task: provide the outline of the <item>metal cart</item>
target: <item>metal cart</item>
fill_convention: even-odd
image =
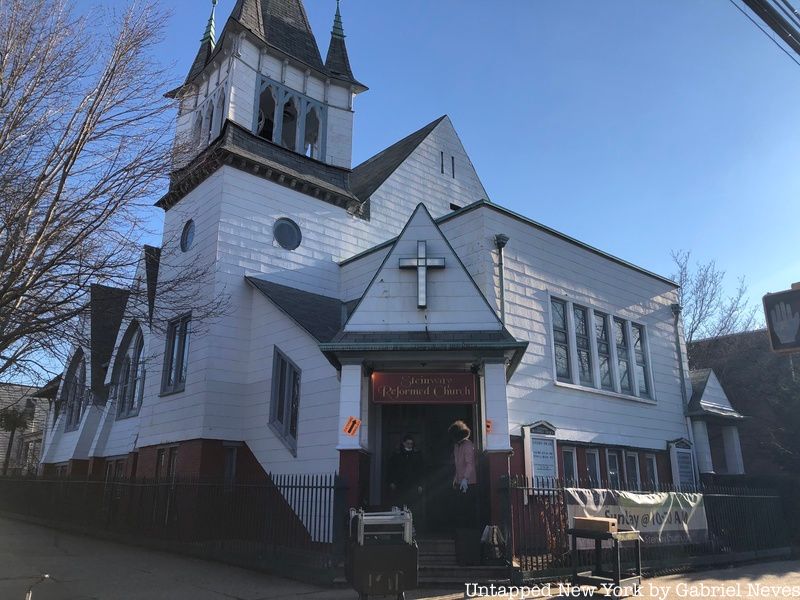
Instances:
[[[412,515],[408,509],[400,509],[395,507],[391,511],[366,513],[362,510],[351,509],[346,566],[346,579],[359,594],[359,600],[366,600],[371,595],[393,596],[398,600],[404,600],[405,596],[404,592],[416,588],[418,584],[418,548],[413,538]]]
[[[635,596],[641,585],[641,539],[639,531],[633,530],[614,532],[602,532],[574,529],[568,529],[567,533],[571,536],[572,558],[573,569],[572,580],[572,586],[588,585],[597,587],[612,586],[612,597],[621,597],[614,592],[619,592],[626,588],[633,590]],[[594,570],[578,572],[578,553],[577,542],[578,538],[594,540],[595,544],[594,557],[595,561]],[[633,542],[635,546],[635,570],[623,577],[620,556],[620,543]],[[608,571],[603,569],[601,544],[606,540],[612,540],[612,570]]]

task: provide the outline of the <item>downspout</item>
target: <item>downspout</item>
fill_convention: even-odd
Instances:
[[[682,311],[682,306],[676,303],[671,305],[672,312],[674,317],[674,322],[675,342],[679,365],[680,382],[680,386],[689,443],[691,443],[694,460],[693,465],[696,481],[700,481],[697,461],[695,444],[691,419],[688,413],[688,407],[689,399],[686,387],[686,375],[684,367],[684,358],[680,335],[680,318]]]
[[[504,249],[510,238],[504,234],[497,234],[494,239],[496,247],[498,251],[498,261],[500,285],[500,297],[499,301],[500,307],[500,316],[502,324],[505,326],[506,322],[505,307],[505,280],[504,257]]]

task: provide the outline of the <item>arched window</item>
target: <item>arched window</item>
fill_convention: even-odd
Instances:
[[[198,114],[195,120],[192,131],[192,137],[191,142],[193,147],[196,148],[200,146],[201,139],[202,133],[202,118],[200,114]]]
[[[114,386],[117,405],[117,418],[123,418],[137,414],[142,402],[145,375],[144,354],[144,342],[142,332],[138,325],[133,324],[126,335],[117,360],[117,365],[114,372]]]
[[[82,413],[89,395],[86,386],[86,370],[85,359],[82,351],[78,350],[73,358],[72,362],[66,376],[64,386],[62,392],[62,405],[65,406],[65,431],[77,429],[81,419]]]
[[[320,122],[319,117],[315,108],[311,108],[306,115],[305,124],[304,154],[309,157],[319,159],[320,155],[319,141],[320,135]]]
[[[298,123],[298,111],[295,99],[291,98],[284,103],[282,110],[283,122],[282,126],[281,143],[283,146],[291,150],[296,151],[296,139]]]
[[[215,139],[220,135],[222,126],[224,121],[224,107],[225,97],[224,93],[221,93],[218,98],[214,112],[214,117],[212,123],[212,133],[210,137],[211,140]]]
[[[272,88],[268,86],[262,91],[260,96],[258,118],[256,133],[259,136],[270,141],[273,139],[276,102]]]
[[[214,107],[213,102],[210,102],[206,112],[204,123],[204,141],[205,145],[209,144],[214,137],[213,133],[214,111]]]

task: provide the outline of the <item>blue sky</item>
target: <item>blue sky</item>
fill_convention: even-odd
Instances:
[[[689,249],[699,261],[714,259],[727,271],[730,288],[738,276],[746,276],[753,301],[800,280],[800,168],[800,69],[727,0],[594,1],[486,0],[343,0],[342,13],[354,74],[371,89],[356,100],[354,165],[444,113],[450,115],[492,200],[645,268],[667,275],[672,273],[670,249]],[[173,0],[164,59],[175,63],[176,77],[183,77],[193,59],[210,10],[210,0]],[[306,0],[306,7],[324,58],[335,7],[334,0]],[[219,32],[235,0],[221,0],[218,10]]]

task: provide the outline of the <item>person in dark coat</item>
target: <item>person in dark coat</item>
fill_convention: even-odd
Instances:
[[[413,436],[406,434],[400,446],[390,458],[388,468],[388,476],[391,500],[393,504],[401,507],[405,505],[410,509],[416,520],[422,515],[417,514],[421,506],[425,468],[422,454],[417,450]]]

